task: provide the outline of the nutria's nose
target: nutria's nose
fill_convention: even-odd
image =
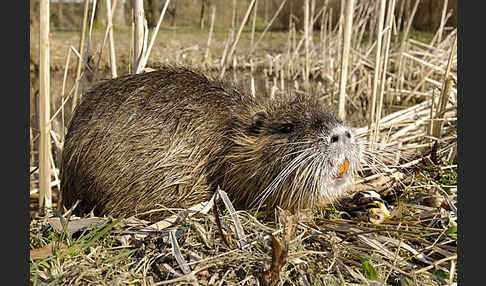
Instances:
[[[352,136],[350,132],[348,130],[340,128],[335,128],[331,134],[330,141],[331,144],[346,144],[350,142]]]

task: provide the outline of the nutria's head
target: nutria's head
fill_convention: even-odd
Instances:
[[[231,138],[234,146],[225,159],[229,162],[223,185],[226,190],[234,194],[235,201],[247,207],[255,206],[280,207],[293,210],[307,208],[332,202],[345,194],[345,188],[350,182],[359,165],[361,154],[361,147],[352,131],[332,114],[323,103],[314,96],[288,95],[273,99],[263,98],[250,100],[242,105],[242,110],[235,112],[236,116],[232,120],[233,132]]]

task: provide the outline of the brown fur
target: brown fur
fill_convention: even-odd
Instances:
[[[205,76],[183,67],[165,67],[161,70],[134,76],[126,76],[100,83],[87,93],[76,110],[68,130],[63,151],[61,177],[62,200],[65,207],[70,207],[79,199],[78,213],[85,213],[93,210],[96,215],[130,216],[164,208],[186,208],[196,203],[209,199],[218,185],[231,196],[238,207],[250,207],[264,204],[271,207],[278,206],[293,210],[310,207],[322,198],[315,192],[325,193],[329,200],[335,199],[339,194],[323,191],[324,181],[314,181],[314,188],[308,186],[315,180],[311,173],[321,172],[322,178],[336,175],[334,158],[329,164],[311,162],[317,167],[309,168],[294,168],[288,178],[284,178],[266,198],[262,199],[261,194],[293,159],[307,147],[310,155],[318,149],[323,151],[319,158],[336,157],[327,151],[322,133],[341,124],[314,96],[283,96],[273,100],[263,96],[255,98],[240,92],[223,82],[209,79]],[[359,156],[357,149],[352,149],[346,157],[351,157],[353,171]],[[152,212],[141,217],[155,221],[161,217],[162,212]],[[298,175],[307,171],[305,176]]]

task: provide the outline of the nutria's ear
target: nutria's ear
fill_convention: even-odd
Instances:
[[[267,117],[265,112],[257,112],[252,118],[252,122],[249,128],[250,133],[256,134],[260,132],[261,129],[264,125]]]

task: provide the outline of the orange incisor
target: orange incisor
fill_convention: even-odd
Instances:
[[[338,166],[338,172],[339,170],[338,176],[337,174],[336,178],[342,178],[345,173],[349,170],[349,162],[347,158]]]

